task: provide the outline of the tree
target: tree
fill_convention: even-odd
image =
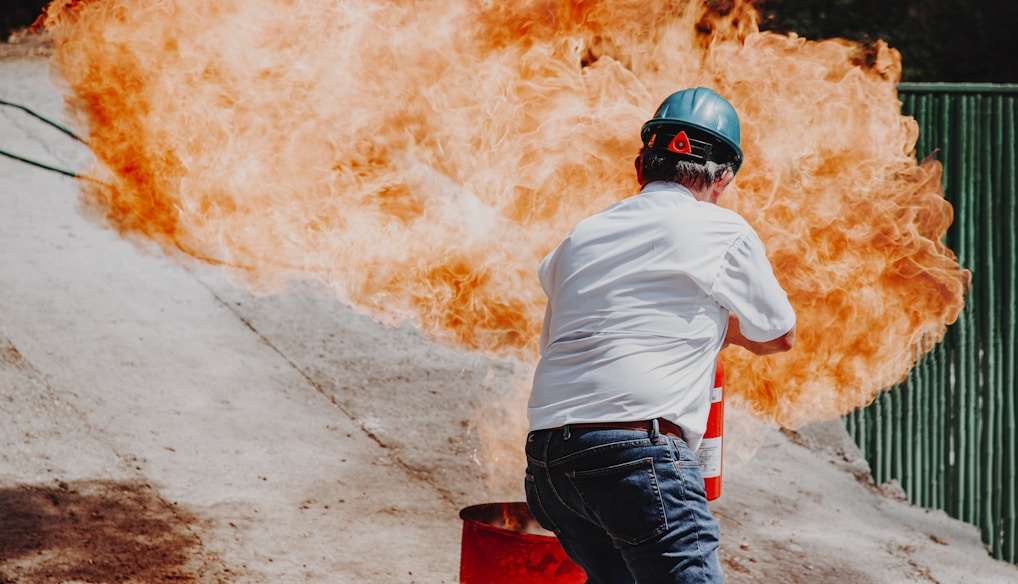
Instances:
[[[42,8],[48,4],[48,0],[5,0],[5,7],[0,13],[0,42],[6,42],[12,31],[29,26],[42,14]]]
[[[903,81],[930,82],[981,82],[1018,83],[1018,36],[1011,30],[1018,17],[1018,2],[1010,0],[759,0],[755,3],[761,14],[761,29],[783,33],[794,32],[802,37],[815,40],[838,37],[865,43],[883,40],[903,54]]]

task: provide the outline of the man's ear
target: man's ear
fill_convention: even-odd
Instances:
[[[724,187],[725,188],[733,182],[735,177],[735,173],[729,170],[725,172],[722,178]]]
[[[642,186],[644,184],[643,180],[642,171],[642,150],[636,157],[634,161],[635,170],[638,183]]]
[[[718,180],[711,185],[709,195],[709,201],[716,205],[726,187],[734,180],[734,173],[730,171],[726,171],[719,180]]]

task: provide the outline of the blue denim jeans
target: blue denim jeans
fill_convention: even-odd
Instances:
[[[721,531],[708,506],[697,460],[683,439],[641,430],[574,428],[529,432],[527,440],[526,496],[531,513],[543,527],[555,533],[569,557],[587,572],[589,584],[722,583],[722,575],[717,553]]]

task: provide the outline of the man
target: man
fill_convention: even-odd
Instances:
[[[792,349],[795,335],[795,314],[768,261],[761,240],[741,216],[715,204],[742,164],[739,122],[734,107],[711,89],[695,88],[670,95],[641,130],[643,145],[635,164],[642,191],[579,223],[539,267],[540,280],[548,298],[538,363],[528,406],[526,493],[530,511],[544,527],[554,532],[573,561],[586,570],[590,584],[722,582],[717,554],[719,528],[708,506],[695,453],[705,431],[718,352],[727,343],[737,344],[761,355]]]

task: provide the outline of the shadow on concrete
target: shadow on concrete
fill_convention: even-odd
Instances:
[[[75,581],[82,582],[194,582],[217,581],[208,568],[209,558],[202,548],[202,543],[189,527],[195,519],[159,498],[152,488],[145,484],[104,481],[83,481],[75,483],[58,482],[51,486],[21,486],[0,490],[0,584],[26,584]]]

